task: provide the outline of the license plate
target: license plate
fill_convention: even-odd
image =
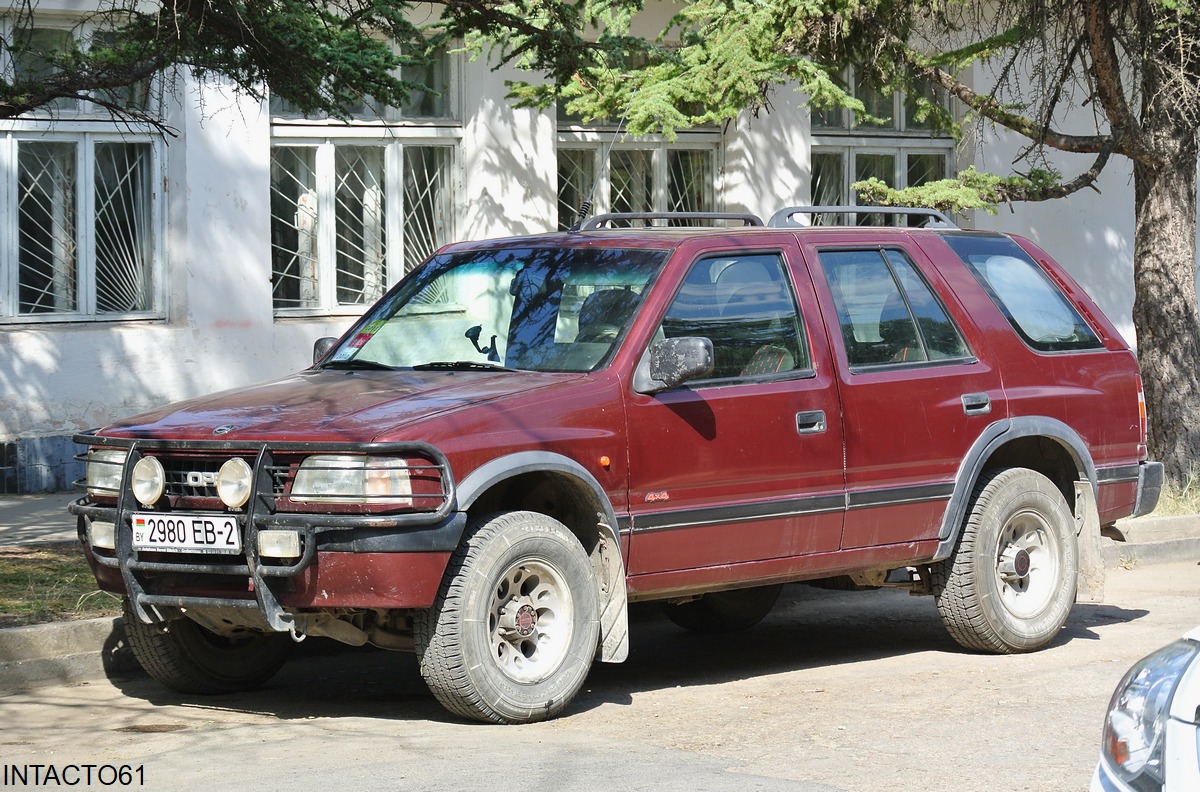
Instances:
[[[236,554],[241,552],[241,540],[239,527],[236,518],[228,515],[206,514],[167,514],[133,513],[132,520],[134,549],[174,552],[194,552]]]

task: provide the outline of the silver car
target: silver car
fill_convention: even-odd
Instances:
[[[1200,786],[1200,627],[1185,636],[1140,660],[1127,672],[1114,692],[1106,715],[1100,759],[1091,783],[1091,792],[1195,792]]]

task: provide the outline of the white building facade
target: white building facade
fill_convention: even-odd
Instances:
[[[726,127],[681,133],[674,141],[628,138],[609,125],[586,126],[553,112],[511,108],[503,81],[518,75],[450,53],[417,78],[439,90],[377,115],[361,108],[350,123],[301,118],[279,103],[260,103],[180,75],[159,112],[175,138],[110,120],[90,107],[64,104],[0,127],[0,494],[66,489],[81,473],[72,434],[161,404],[281,376],[309,365],[315,339],[340,334],[363,309],[438,246],[451,241],[548,231],[569,226],[581,202],[590,198],[594,211],[748,211],[767,216],[784,205],[852,202],[850,183],[874,175],[898,187],[944,177],[970,164],[1004,171],[1018,143],[992,139],[966,152],[921,126],[902,96],[882,95],[848,77],[873,114],[891,123],[863,128],[841,113],[810,115],[786,89],[777,92],[770,111]],[[1133,192],[1127,165],[1114,162],[1100,181],[1101,192],[974,217],[974,225],[1029,235],[1056,255],[1131,337]],[[35,23],[34,36],[90,35],[65,14]],[[132,88],[127,101],[150,101]],[[5,63],[0,68],[19,69],[37,65]]]

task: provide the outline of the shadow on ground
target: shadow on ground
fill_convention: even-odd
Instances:
[[[818,667],[829,667],[915,653],[930,653],[930,670],[936,670],[938,655],[962,655],[964,651],[947,636],[930,597],[912,597],[901,591],[846,592],[823,590],[800,584],[788,586],[775,610],[757,627],[737,634],[703,635],[686,632],[665,619],[653,603],[631,605],[631,653],[625,664],[597,664],[568,712],[581,712],[606,704],[629,704],[634,694],[672,687],[715,685],[752,677]],[[324,639],[309,639],[298,646],[295,658],[263,688],[245,693],[204,697],[173,693],[123,662],[112,676],[114,684],[126,695],[159,704],[254,713],[284,719],[338,718],[347,717],[405,720],[455,720],[434,699],[420,677],[415,655],[365,648],[355,649]],[[1094,627],[1137,620],[1148,612],[1107,605],[1078,604],[1055,645],[1097,638]]]

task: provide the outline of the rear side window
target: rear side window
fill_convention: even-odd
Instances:
[[[819,257],[833,296],[850,367],[859,367],[932,362],[968,358],[970,353],[956,326],[908,257],[898,249],[871,249],[867,250],[822,250]]]
[[[1016,242],[1006,237],[954,235],[948,234],[942,237],[964,262],[1022,339],[1035,350],[1048,352],[1099,348],[1104,345],[1059,288]]]

